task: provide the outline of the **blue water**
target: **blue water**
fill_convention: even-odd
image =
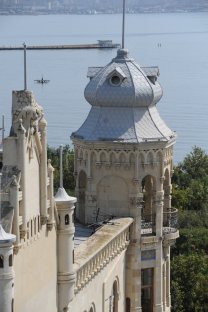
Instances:
[[[125,45],[130,50],[130,54],[140,65],[158,65],[160,69],[160,81],[163,87],[164,95],[158,106],[161,115],[171,129],[177,131],[178,137],[175,147],[174,158],[175,162],[181,161],[194,145],[200,146],[208,152],[208,80],[207,76],[208,70],[208,13],[183,13],[173,14],[149,14],[127,15],[126,22],[126,38]],[[48,145],[57,146],[61,144],[70,144],[70,134],[80,126],[89,112],[90,106],[85,100],[83,95],[84,89],[88,81],[86,75],[88,66],[102,66],[109,62],[116,54],[116,50],[78,50],[46,51],[28,51],[27,55],[28,67],[28,89],[32,89],[38,102],[44,109],[46,118],[48,122]],[[59,44],[94,43],[98,39],[111,39],[115,42],[121,42],[121,15],[49,15],[45,16],[0,16],[0,45],[20,45],[25,41],[28,45],[39,44]],[[8,134],[11,117],[11,90],[18,90],[23,88],[23,53],[19,51],[5,51],[0,53],[0,114],[4,114]],[[34,83],[34,79],[39,79],[43,75],[45,79],[50,79],[50,83],[43,86]],[[160,42],[162,47],[157,47]]]

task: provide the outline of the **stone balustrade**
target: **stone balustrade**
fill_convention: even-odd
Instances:
[[[75,249],[75,259],[76,281],[75,293],[77,293],[114,258],[124,250],[126,249],[129,242],[129,228],[134,219],[128,218],[114,220],[101,228],[93,235],[86,241],[80,245]],[[81,253],[84,249],[86,253]]]

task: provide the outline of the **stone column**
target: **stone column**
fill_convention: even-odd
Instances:
[[[158,189],[156,193],[156,235],[158,238],[158,242],[156,252],[156,265],[155,270],[154,289],[155,297],[154,308],[154,312],[162,312],[163,310],[163,269],[162,271],[163,255],[162,239],[163,231],[163,208],[164,192],[162,191],[163,187],[162,182],[161,182]]]
[[[76,198],[68,196],[66,192],[63,188],[59,188],[59,189],[55,197],[59,219],[58,231],[57,236],[57,265],[58,299],[58,312],[69,311],[69,302],[73,299],[74,295],[75,278],[74,265],[74,243],[73,239],[75,230],[74,223],[74,203],[76,202]]]
[[[0,225],[0,311],[3,312],[11,312],[14,310],[12,309],[14,298],[14,280],[13,259],[13,243],[15,240],[15,235],[9,234],[5,232],[1,224]]]
[[[170,284],[170,247],[169,245],[166,249],[166,304],[169,309],[171,308],[171,301]]]
[[[166,311],[166,281],[167,277],[166,276],[166,261],[164,261],[163,268],[163,310]]]
[[[131,312],[137,312],[142,311],[141,306],[141,249],[140,245],[141,231],[141,212],[143,201],[143,194],[139,193],[135,198],[131,198],[135,207],[132,217],[134,218],[134,222],[131,228],[130,239],[130,243],[127,250],[126,271],[126,298],[130,299]]]
[[[39,125],[41,134],[41,139],[42,149],[40,165],[40,188],[41,192],[40,197],[40,208],[41,220],[41,224],[46,224],[48,215],[47,210],[47,148],[46,133],[46,129],[47,123],[45,119],[43,118],[42,118]]]
[[[14,251],[16,254],[21,246],[20,239],[19,219],[19,184],[16,178],[16,176],[14,176],[14,179],[11,185],[10,191],[10,195],[11,199],[10,200],[11,204],[14,208],[14,216],[13,225],[14,233],[16,237],[16,241],[14,245]]]
[[[53,187],[54,189],[53,175],[54,169],[51,164],[51,160],[48,160],[48,166],[49,184],[49,197],[50,205],[49,218],[47,222],[47,227],[49,230],[53,230],[52,229],[55,224],[54,217],[54,196]]]
[[[25,138],[26,131],[22,124],[22,120],[21,119],[19,120],[18,135],[17,133],[18,139],[18,164],[19,168],[21,171],[21,182],[20,186],[22,191],[22,200],[21,213],[23,222],[21,227],[21,231],[20,232],[21,238],[24,238],[27,232],[27,218],[26,214],[27,210],[26,203],[27,205],[27,196],[28,192],[27,183],[27,177],[26,150],[26,136]]]

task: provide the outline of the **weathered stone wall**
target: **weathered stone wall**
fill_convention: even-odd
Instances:
[[[56,233],[55,228],[49,232],[46,231],[46,226],[43,226],[40,233],[36,239],[31,238],[26,245],[22,247],[14,258],[14,269],[15,273],[14,286],[14,311],[17,312],[57,312],[57,275],[56,270],[57,266],[56,245]]]

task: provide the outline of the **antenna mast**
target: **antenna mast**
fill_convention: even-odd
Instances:
[[[2,173],[0,173],[0,227],[2,223],[2,198],[1,197],[2,189],[1,185],[2,181]]]
[[[26,66],[27,68],[26,57],[26,52],[27,48],[25,43],[23,43],[24,51],[24,91],[28,90],[27,89],[27,69]]]
[[[60,188],[63,188],[63,145],[60,145]]]
[[[125,43],[125,16],[126,4],[126,0],[123,0],[123,14],[122,29],[122,49],[124,49]]]
[[[4,121],[4,115],[2,115],[2,127],[0,129],[2,132],[2,143],[3,145],[4,135],[5,130]]]

